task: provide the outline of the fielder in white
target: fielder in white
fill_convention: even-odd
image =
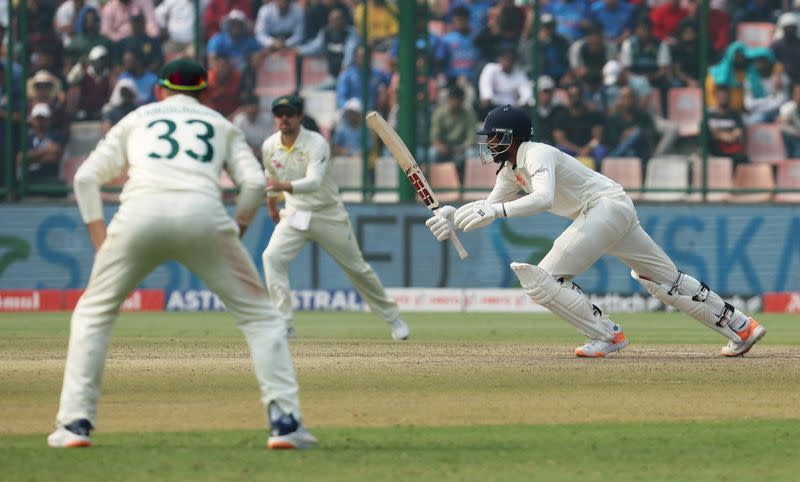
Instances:
[[[369,264],[364,260],[337,187],[330,174],[330,148],[324,137],[301,126],[303,103],[299,97],[290,95],[274,99],[272,109],[278,130],[262,144],[262,157],[268,182],[267,204],[270,216],[277,224],[263,255],[263,263],[268,290],[273,301],[285,318],[288,337],[296,337],[288,271],[288,266],[309,241],[317,242],[341,267],[372,311],[387,323],[395,340],[406,340],[409,335],[408,325],[401,319],[397,305],[387,294],[381,282]],[[279,211],[278,198],[281,192],[285,197],[285,209]]]
[[[531,142],[531,120],[525,111],[509,106],[495,108],[487,115],[483,128],[478,134],[487,137],[480,145],[482,161],[500,163],[495,186],[487,199],[467,204],[457,210],[449,205],[439,209],[439,215],[428,219],[427,224],[440,242],[450,236],[447,218],[453,216],[456,227],[468,231],[486,226],[499,217],[531,216],[545,210],[574,221],[556,240],[551,250],[537,266],[523,263],[512,263],[511,267],[527,294],[536,302],[571,324],[590,339],[574,351],[578,357],[601,357],[624,348],[629,344],[622,329],[593,305],[572,280],[586,270],[604,254],[614,255],[632,269],[631,275],[660,301],[683,312],[729,339],[721,354],[727,356],[744,355],[767,332],[760,324],[725,301],[704,283],[678,270],[672,261],[641,227],[633,204],[620,185],[585,166],[572,157],[547,144]],[[514,199],[521,188],[527,195]]]
[[[179,59],[163,67],[157,89],[161,101],[138,108],[113,127],[76,173],[74,187],[82,218],[86,222],[97,252],[88,285],[72,316],[68,351],[56,430],[47,439],[51,447],[91,446],[90,432],[94,429],[102,376],[112,327],[125,297],[156,267],[167,260],[176,260],[195,272],[223,301],[236,318],[250,348],[256,376],[271,427],[268,443],[269,448],[307,448],[317,441],[301,424],[297,384],[281,315],[270,302],[254,265],[239,239],[261,204],[266,180],[241,131],[216,112],[197,101],[206,86],[206,71],[194,61]],[[121,195],[121,204],[106,232],[99,186],[127,171],[129,176]],[[218,180],[223,167],[242,189],[233,221],[223,206]]]

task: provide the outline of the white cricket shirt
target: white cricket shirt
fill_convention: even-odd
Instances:
[[[330,147],[323,136],[300,126],[300,131],[293,145],[289,149],[282,144],[280,131],[275,133],[265,140],[262,147],[262,158],[267,178],[279,181],[291,181],[293,193],[284,192],[287,209],[312,211],[342,203],[338,188],[330,173]]]
[[[590,208],[601,198],[608,197],[625,196],[624,190],[619,184],[597,172],[588,168],[573,157],[547,144],[532,142],[525,142],[518,148],[516,169],[507,162],[498,174],[495,186],[487,199],[493,203],[504,203],[504,208],[508,217],[532,215],[544,211],[573,219]],[[515,200],[511,201],[521,188],[527,195]]]
[[[204,195],[221,203],[220,174],[223,167],[235,182],[242,188],[235,217],[240,224],[248,225],[263,201],[265,180],[259,164],[245,140],[242,132],[217,112],[201,104],[191,96],[177,94],[162,101],[145,105],[128,114],[109,131],[75,174],[74,189],[83,219],[86,223],[103,218],[100,186],[128,171],[128,178],[120,197],[121,202],[158,193],[188,193]]]

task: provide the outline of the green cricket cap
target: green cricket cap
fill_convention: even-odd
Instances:
[[[284,95],[273,100],[271,108],[274,113],[278,109],[284,107],[288,107],[292,109],[298,113],[302,113],[304,106],[304,100],[300,97],[296,95]]]
[[[158,83],[162,86],[175,91],[203,91],[207,86],[207,72],[200,64],[189,58],[182,58],[171,61],[160,70]]]

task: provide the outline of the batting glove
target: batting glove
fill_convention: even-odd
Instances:
[[[456,210],[453,206],[443,206],[436,210],[436,214],[427,220],[426,224],[439,242],[443,241],[449,238],[451,230],[453,229],[453,217]]]
[[[481,200],[470,203],[463,206],[458,209],[455,214],[455,226],[466,232],[479,228],[484,227],[491,223],[497,217],[504,217],[504,211],[501,203],[492,204],[486,200]]]

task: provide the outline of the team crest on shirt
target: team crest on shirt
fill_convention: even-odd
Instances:
[[[278,159],[273,159],[269,162],[277,169],[280,169],[284,167],[284,165],[282,161]]]

